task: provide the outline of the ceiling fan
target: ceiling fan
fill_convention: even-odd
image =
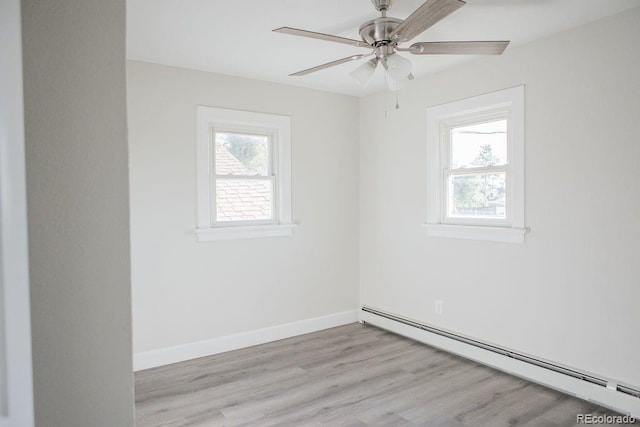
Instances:
[[[391,78],[397,81],[412,79],[411,62],[397,53],[406,52],[417,55],[467,54],[478,55],[501,55],[510,41],[467,41],[421,42],[414,43],[407,48],[399,47],[401,43],[410,41],[438,22],[466,4],[464,0],[428,0],[412,13],[407,19],[403,20],[387,16],[387,12],[390,8],[394,0],[371,0],[377,11],[381,13],[381,17],[366,22],[360,26],[359,31],[362,40],[358,40],[288,27],[283,27],[273,30],[275,32],[323,40],[350,45],[356,47],[370,49],[370,53],[354,55],[294,73],[289,76],[302,76],[345,63],[371,57],[374,57],[352,72],[351,76],[365,87],[372,78],[378,64],[381,64]]]

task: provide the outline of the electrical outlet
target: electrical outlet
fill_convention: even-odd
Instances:
[[[435,300],[435,306],[434,304],[435,313],[438,315],[442,315],[443,313],[443,306],[444,304],[442,300]]]

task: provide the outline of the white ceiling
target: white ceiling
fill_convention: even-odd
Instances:
[[[129,58],[144,61],[301,86],[359,96],[383,89],[383,78],[381,70],[368,88],[362,88],[347,75],[360,63],[349,63],[302,77],[287,77],[291,73],[368,50],[329,42],[275,33],[271,29],[287,26],[359,39],[357,27],[364,22],[379,16],[369,0],[127,0],[127,49]],[[467,5],[429,29],[413,41],[482,40],[512,40],[509,48],[639,6],[639,0],[467,0]],[[411,56],[414,74],[419,77],[473,58],[469,56]],[[425,0],[396,0],[388,15],[404,19]],[[500,57],[491,57],[498,62]]]

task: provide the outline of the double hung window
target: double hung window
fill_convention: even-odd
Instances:
[[[517,87],[429,108],[427,112],[428,216],[425,227],[429,236],[447,237],[522,243],[525,235],[524,214],[524,87]]]
[[[197,233],[199,241],[291,235],[294,226],[291,222],[291,173],[290,118],[286,116],[210,107],[199,106],[197,110],[197,160],[198,222]]]
[[[443,215],[444,222],[454,224],[490,224],[501,225],[507,223],[507,213],[510,209],[506,203],[511,201],[507,193],[507,182],[510,178],[510,165],[507,160],[508,156],[508,120],[505,112],[498,112],[484,116],[473,116],[468,119],[443,125],[443,154],[445,167],[443,169],[444,198]]]
[[[269,132],[257,130],[250,131],[246,130],[235,131],[222,129],[213,129],[213,138],[215,145],[212,162],[213,166],[212,181],[211,187],[215,194],[212,194],[212,222],[218,226],[261,224],[273,224],[277,216],[275,202],[276,177],[273,171],[273,159],[272,150],[273,137]]]

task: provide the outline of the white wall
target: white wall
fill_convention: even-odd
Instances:
[[[125,0],[29,0],[22,3],[27,190],[36,425],[45,427],[124,427],[133,425],[133,383],[131,349],[130,270],[126,112],[125,27]]]
[[[358,102],[356,98],[275,84],[138,62],[128,62],[128,106],[129,112],[134,352],[138,353],[211,339],[355,309],[357,305],[358,129]],[[197,243],[194,231],[196,222],[195,131],[196,108],[199,104],[292,116],[292,162],[293,220],[300,225],[291,237]]]
[[[640,8],[629,12],[518,48],[508,49],[503,57],[482,59],[413,82],[400,94],[401,108],[384,119],[384,98],[381,93],[360,100],[360,272],[361,302],[494,343],[640,387],[640,309],[640,264],[637,257],[640,252],[640,152],[638,118],[640,114],[640,48]],[[526,84],[526,221],[531,230],[524,245],[428,238],[420,227],[426,218],[426,154],[425,113],[427,107],[522,84]],[[444,313],[440,317],[434,314],[434,299],[444,299]],[[413,61],[429,61],[428,56]]]

